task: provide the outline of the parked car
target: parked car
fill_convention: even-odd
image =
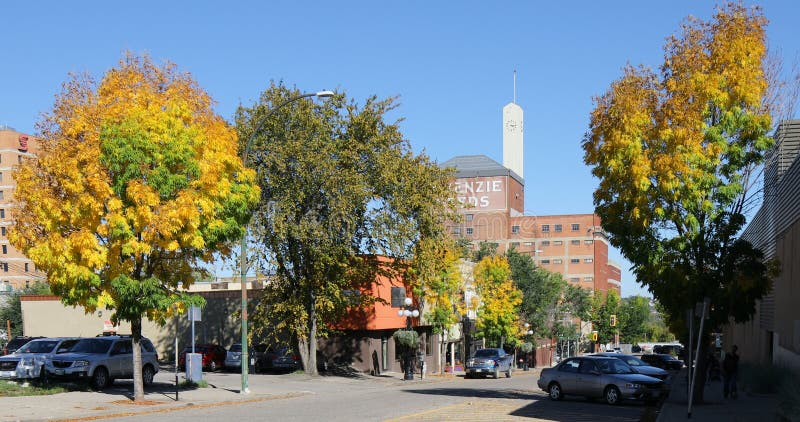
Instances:
[[[639,357],[645,362],[652,366],[658,367],[667,370],[680,370],[684,366],[683,362],[668,354],[644,354]]]
[[[202,354],[202,368],[212,372],[225,367],[225,362],[227,355],[227,351],[221,346],[214,344],[196,344],[194,347],[195,353]],[[192,353],[192,347],[190,346],[184,349],[179,356],[179,366],[184,369],[185,365],[186,353]]]
[[[501,372],[505,372],[507,378],[512,377],[512,366],[513,356],[508,354],[501,348],[489,348],[485,349],[478,349],[473,357],[467,360],[465,368],[466,373],[464,378],[471,378],[477,375],[486,376],[491,374],[496,380]]]
[[[667,392],[664,381],[635,372],[629,365],[619,359],[600,356],[582,356],[569,358],[555,367],[542,369],[537,385],[544,391],[547,392],[552,400],[560,400],[566,395],[584,396],[588,398],[603,398],[609,405],[615,405],[624,399],[655,401]]]
[[[279,371],[291,372],[300,368],[300,358],[288,346],[279,346],[277,347],[267,347],[263,352],[263,357],[257,359],[256,370]],[[255,350],[259,350],[258,345]]]
[[[84,338],[79,340],[68,353],[57,354],[46,360],[45,367],[48,377],[83,380],[88,381],[93,388],[101,390],[111,384],[117,378],[129,379],[133,377],[133,355],[132,340],[130,336],[103,336],[105,337]],[[150,385],[159,369],[157,353],[151,341],[146,338],[141,338],[142,376],[144,385]]]
[[[30,341],[34,339],[44,338],[42,337],[16,336],[11,340],[3,347],[2,352],[3,355],[11,354],[15,352],[19,348]]]
[[[241,369],[241,361],[242,347],[241,343],[235,343],[227,351],[224,365],[225,369]],[[267,346],[263,344],[259,344],[255,345],[248,346],[248,353],[250,357],[250,361],[249,364],[253,367],[252,369],[257,371],[259,367],[264,366],[263,360],[267,349]]]
[[[44,369],[46,359],[56,354],[65,353],[78,342],[79,338],[41,338],[29,341],[18,349],[13,353],[0,358],[0,378],[5,379],[42,379],[46,378],[46,372]]]
[[[605,353],[597,353],[592,356],[601,356],[610,357],[622,360],[634,369],[638,373],[660,379],[666,381],[669,376],[669,372],[661,368],[650,365],[637,357],[615,352],[609,352]]]

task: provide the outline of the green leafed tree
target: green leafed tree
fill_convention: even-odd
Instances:
[[[179,72],[173,64],[157,65],[148,58],[128,54],[96,84],[90,77],[76,76],[69,80],[50,111],[40,123],[41,150],[37,158],[24,161],[15,174],[15,223],[8,239],[46,273],[52,292],[61,297],[63,304],[83,307],[88,314],[103,305],[113,311],[111,321],[130,321],[133,340],[134,400],[144,399],[142,371],[140,342],[143,317],[163,324],[166,317],[192,304],[203,304],[202,297],[187,294],[185,290],[216,252],[227,253],[229,241],[241,237],[242,228],[258,198],[258,189],[253,182],[254,172],[244,169],[236,151],[236,132],[213,111],[212,100],[187,73]]]
[[[567,284],[560,273],[551,272],[536,266],[532,259],[529,255],[519,253],[513,248],[505,253],[511,269],[511,276],[516,286],[522,294],[522,300],[520,306],[520,315],[523,322],[528,324],[535,337],[548,338],[552,337],[552,331],[553,323],[557,318],[560,302]]]
[[[592,322],[594,330],[598,332],[598,343],[604,344],[613,342],[620,327],[618,319],[616,326],[612,326],[612,315],[619,316],[620,312],[620,298],[616,291],[612,289],[605,292],[599,291],[595,291],[592,300],[591,314],[590,318]]]
[[[733,3],[720,7],[710,21],[688,19],[679,35],[668,37],[659,74],[643,67],[626,67],[623,76],[612,84],[606,93],[596,98],[589,131],[583,142],[585,161],[600,182],[594,196],[595,206],[611,241],[632,264],[637,280],[645,285],[668,312],[670,325],[685,337],[684,312],[709,297],[713,308],[701,344],[706,345],[708,329],[730,321],[745,322],[753,315],[755,303],[770,289],[769,273],[762,252],[738,236],[745,223],[744,213],[757,192],[754,186],[765,151],[774,144],[768,135],[772,122],[771,86],[768,70],[765,29],[767,22],[760,9]],[[701,353],[699,386],[703,386],[704,353]],[[702,401],[702,388],[696,390],[697,399]]]
[[[630,296],[622,299],[618,318],[618,322],[620,333],[620,342],[634,344],[641,342],[648,341],[648,330],[653,321],[650,303],[648,298],[641,296]]]
[[[263,126],[254,139],[248,162],[256,171],[262,190],[261,202],[252,223],[253,244],[260,248],[260,271],[274,275],[253,315],[254,332],[295,340],[307,374],[315,374],[317,339],[328,334],[332,327],[354,303],[353,296],[344,292],[360,291],[361,305],[376,300],[367,293],[379,274],[406,281],[415,289],[438,270],[431,260],[440,258],[439,250],[446,237],[444,222],[457,220],[448,184],[451,174],[422,154],[414,154],[396,122],[386,121],[397,105],[396,99],[368,98],[362,106],[341,93],[324,101],[299,100],[277,110],[264,122],[264,117],[277,105],[300,93],[281,84],[272,84],[252,106],[238,108],[236,122],[241,139],[248,139],[260,122]]]

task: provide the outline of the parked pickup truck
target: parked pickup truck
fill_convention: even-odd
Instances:
[[[467,360],[465,368],[466,371],[465,378],[471,378],[477,375],[483,376],[492,375],[495,379],[499,378],[499,373],[504,372],[507,378],[510,378],[512,374],[512,366],[513,356],[508,354],[501,348],[478,349],[474,356]]]

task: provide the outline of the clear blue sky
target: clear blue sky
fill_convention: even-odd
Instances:
[[[599,2],[491,1],[339,1],[275,1],[229,2],[148,0],[131,2],[4,1],[0,26],[0,123],[32,134],[40,113],[49,109],[68,72],[88,72],[97,77],[116,64],[124,50],[149,54],[158,61],[170,60],[189,73],[216,99],[218,113],[230,120],[239,102],[250,104],[273,78],[306,91],[329,89],[343,91],[361,102],[368,96],[400,96],[401,106],[393,117],[403,117],[402,130],[415,149],[443,162],[456,155],[485,154],[502,163],[501,136],[501,108],[512,99],[512,71],[517,69],[517,102],[525,111],[525,147],[526,213],[538,215],[593,212],[592,193],[597,184],[582,161],[580,143],[587,128],[593,96],[603,93],[628,62],[657,68],[663,57],[663,42],[689,14],[707,20],[715,10],[715,2],[679,0],[664,2],[634,1]],[[789,66],[800,50],[797,26],[800,19],[800,1],[760,1],[770,22],[768,33],[770,48],[781,50]],[[623,296],[645,293],[627,270],[629,264],[616,253],[611,256],[623,266]]]

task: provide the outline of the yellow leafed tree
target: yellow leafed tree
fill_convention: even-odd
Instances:
[[[144,317],[162,324],[170,313],[183,310],[189,304],[202,304],[202,298],[186,294],[182,289],[190,285],[197,273],[203,274],[202,263],[212,261],[214,252],[228,253],[228,241],[240,238],[251,208],[260,197],[253,172],[244,168],[237,154],[237,135],[212,108],[212,100],[187,73],[179,72],[173,64],[157,65],[148,58],[126,54],[116,67],[107,72],[98,84],[87,76],[72,76],[64,85],[52,109],[39,124],[41,151],[37,158],[23,162],[14,176],[17,183],[15,216],[16,224],[9,236],[11,243],[25,253],[46,275],[52,290],[65,304],[83,307],[88,313],[103,305],[113,310],[112,320],[131,322],[134,348],[134,400],[143,399],[143,384],[152,381],[152,368],[141,367],[141,322]],[[103,373],[95,375],[97,387],[104,386]]]
[[[501,256],[485,256],[476,266],[474,270],[474,277],[481,304],[478,310],[478,316],[476,325],[478,336],[486,339],[491,344],[501,345],[505,341],[513,343],[518,339],[520,329],[519,308],[522,302],[522,293],[515,286],[511,276],[511,268],[506,258]]]

